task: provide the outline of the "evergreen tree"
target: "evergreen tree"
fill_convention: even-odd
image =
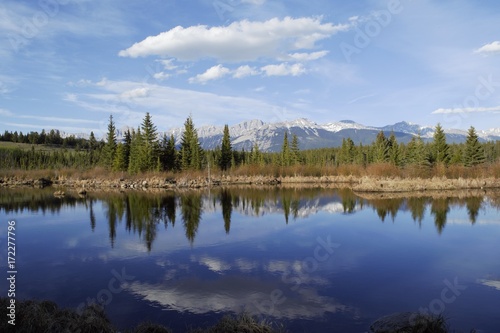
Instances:
[[[355,150],[355,145],[352,139],[350,138],[343,138],[342,143],[341,150],[340,148],[339,158],[338,162],[341,164],[352,164],[354,160]]]
[[[416,139],[414,136],[408,144],[407,149],[406,163],[415,165],[420,166],[428,166],[428,155],[426,150],[425,145],[420,135],[418,135]]]
[[[137,173],[141,171],[141,155],[142,139],[142,135],[139,127],[136,131],[132,130],[131,136],[130,153],[129,158],[128,171],[131,173]]]
[[[156,127],[153,123],[150,115],[148,111],[145,116],[141,125],[141,129],[142,137],[140,151],[141,160],[140,171],[149,171],[154,170],[158,168],[159,148],[159,144],[157,138],[157,131]]]
[[[432,161],[436,163],[443,163],[447,165],[450,161],[449,146],[446,142],[446,137],[443,129],[439,123],[438,123],[435,129],[435,132],[433,138],[433,142],[431,148],[432,157]]]
[[[182,135],[181,142],[181,167],[183,170],[192,169],[200,169],[202,164],[202,157],[203,151],[199,142],[197,132],[194,126],[191,115],[189,116],[184,124],[184,131]]]
[[[468,135],[465,143],[465,147],[463,157],[463,162],[465,166],[474,166],[485,162],[485,156],[484,149],[480,143],[474,127],[471,126],[468,132]]]
[[[296,134],[293,134],[292,138],[291,149],[291,161],[292,165],[294,165],[300,163],[300,152],[298,138]]]
[[[230,138],[228,125],[227,124],[224,126],[223,139],[222,138],[221,152],[219,162],[219,166],[221,170],[225,171],[231,167],[232,161],[233,156],[231,143]]]
[[[291,161],[290,154],[289,144],[288,139],[288,132],[286,131],[284,132],[284,136],[283,143],[281,153],[281,166],[289,166]]]
[[[115,157],[113,163],[113,170],[116,171],[125,171],[127,170],[128,162],[125,152],[124,144],[120,143],[117,146]]]
[[[395,136],[392,132],[391,134],[388,141],[388,148],[389,162],[396,166],[400,166],[401,164],[401,155],[400,148],[398,144]]]
[[[110,115],[109,119],[107,137],[107,141],[104,148],[104,158],[103,162],[106,168],[111,168],[113,164],[114,159],[117,147],[116,134],[116,130],[112,115]]]
[[[263,158],[262,153],[261,153],[257,144],[258,143],[254,143],[254,144],[252,147],[250,154],[250,163],[258,165],[262,165],[263,163]]]
[[[380,131],[377,135],[376,139],[373,145],[373,160],[375,163],[386,162],[389,160],[389,143],[383,131]]]

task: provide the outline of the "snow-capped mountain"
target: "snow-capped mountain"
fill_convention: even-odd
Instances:
[[[402,121],[394,124],[381,127],[363,125],[350,120],[345,120],[323,124],[319,124],[305,118],[301,118],[290,121],[267,123],[256,119],[243,122],[229,127],[233,149],[249,151],[256,143],[261,151],[280,151],[285,131],[289,133],[289,140],[294,133],[298,138],[300,149],[308,149],[340,146],[343,139],[349,137],[357,144],[369,144],[374,141],[378,133],[382,131],[388,136],[393,132],[399,142],[409,142],[411,138],[419,135],[425,140],[432,140],[435,128]],[[221,144],[223,133],[223,126],[204,126],[196,129],[200,140],[204,149],[213,149]],[[452,129],[444,129],[449,143],[464,142],[468,131]],[[500,128],[495,128],[485,131],[477,131],[478,136],[483,140],[500,140]],[[169,137],[172,133],[179,145],[182,134],[183,128],[175,128],[165,132]]]

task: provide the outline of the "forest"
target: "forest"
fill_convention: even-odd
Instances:
[[[446,176],[459,177],[475,175],[478,169],[493,170],[495,178],[500,176],[500,141],[480,142],[474,126],[469,128],[466,143],[454,144],[447,143],[444,131],[440,124],[436,125],[433,139],[427,143],[420,137],[415,137],[408,143],[399,143],[393,133],[387,135],[381,131],[370,145],[356,145],[352,139],[344,138],[341,147],[301,150],[297,136],[285,131],[281,152],[263,152],[255,143],[250,151],[239,151],[232,148],[229,127],[225,125],[221,144],[213,150],[202,149],[192,117],[186,119],[181,139],[176,143],[174,136],[160,136],[150,114],[146,113],[140,126],[135,129],[126,131],[123,140],[117,140],[115,123],[110,115],[106,138],[97,141],[92,131],[87,139],[70,136],[62,137],[58,130],[24,133],[5,131],[0,137],[0,170],[34,170],[57,169],[91,170],[95,168],[131,174],[140,174],[146,172],[167,172],[178,173],[199,171],[209,169],[222,174],[261,174],[319,176],[326,174],[349,174],[362,175],[369,170],[392,174],[416,176]],[[1,142],[23,144],[23,146],[1,144]]]

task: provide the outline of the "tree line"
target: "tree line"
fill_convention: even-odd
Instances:
[[[62,138],[59,131],[21,133],[5,131],[0,137],[0,141],[7,141],[32,144],[31,150],[4,148],[0,149],[0,169],[21,169],[25,170],[69,168],[86,169],[101,166],[109,170],[126,172],[134,174],[150,171],[169,171],[173,172],[216,168],[224,172],[244,165],[289,167],[298,165],[311,166],[326,166],[359,165],[364,167],[377,163],[388,163],[397,167],[414,166],[425,168],[440,165],[461,165],[468,167],[489,163],[496,163],[500,161],[500,141],[480,142],[474,127],[469,128],[466,142],[458,144],[447,144],[444,131],[440,124],[436,126],[432,141],[426,143],[420,136],[414,137],[407,143],[398,142],[394,133],[386,134],[380,130],[374,142],[368,145],[357,144],[350,138],[344,138],[340,147],[302,150],[297,136],[285,131],[280,152],[263,152],[255,142],[250,151],[233,149],[228,125],[224,126],[222,143],[213,150],[203,150],[192,117],[186,119],[183,132],[178,145],[173,135],[160,136],[150,114],[146,113],[140,125],[136,129],[126,130],[122,141],[116,138],[116,128],[112,115],[109,118],[106,139],[97,141],[92,131],[88,139],[76,138],[72,136]],[[49,150],[34,149],[35,145],[46,145],[64,148]]]

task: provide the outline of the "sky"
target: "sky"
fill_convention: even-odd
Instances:
[[[160,132],[182,126],[190,114],[196,126],[234,124],[253,119],[276,122],[305,118],[321,124],[343,120],[352,120],[365,125],[382,126],[402,121],[432,126],[439,123],[446,128],[468,129],[471,125],[480,130],[500,127],[500,5],[499,1],[431,0],[361,0],[357,1],[319,0],[2,0],[0,7],[0,130],[29,132],[55,128],[68,133],[93,133],[101,137],[106,131],[110,114],[118,129],[127,126],[137,127],[148,111]]]

